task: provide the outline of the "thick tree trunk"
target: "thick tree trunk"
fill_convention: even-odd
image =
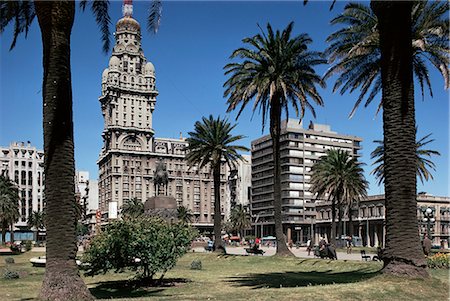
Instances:
[[[35,1],[35,8],[41,30],[43,46],[43,67],[44,71],[43,88],[43,113],[44,147],[45,196],[47,217],[46,222],[47,233],[46,266],[45,276],[39,298],[43,300],[92,300],[93,298],[79,274],[75,259],[77,250],[76,239],[76,216],[74,182],[74,149],[72,111],[71,71],[70,58],[70,38],[75,12],[75,1]]]
[[[329,243],[336,245],[336,203],[335,199],[333,199],[331,205],[331,211],[332,215],[331,220],[331,234],[329,239]]]
[[[2,225],[2,244],[6,244],[6,239],[7,225],[6,227],[4,222]]]
[[[281,125],[281,109],[278,98],[274,97],[271,103],[270,114],[270,132],[272,140],[272,147],[274,170],[274,213],[275,233],[277,245],[276,255],[287,256],[294,256],[287,246],[285,237],[283,232],[282,217],[282,206],[281,183],[280,147]]]
[[[416,195],[416,164],[414,90],[413,85],[411,34],[411,15],[412,3],[399,1],[372,1],[371,6],[378,18],[378,28],[380,36],[383,113],[384,142],[385,152],[384,158],[386,221],[386,247],[383,253],[384,266],[383,271],[389,274],[419,276],[427,276],[426,263],[420,245],[416,210],[417,206]]]
[[[213,167],[214,194],[214,234],[215,238],[214,245],[215,252],[225,253],[225,249],[222,242],[221,232],[222,224],[221,212],[220,191],[220,170],[221,166],[220,163],[216,165],[218,166]]]

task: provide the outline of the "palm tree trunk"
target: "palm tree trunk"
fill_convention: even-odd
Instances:
[[[336,202],[334,198],[333,197],[331,204],[331,211],[332,215],[331,220],[331,234],[329,239],[329,243],[336,245]]]
[[[215,238],[214,245],[215,252],[225,253],[224,247],[222,243],[221,230],[222,222],[221,213],[220,190],[220,170],[221,166],[220,161],[218,165],[213,167],[214,194],[214,234]]]
[[[274,213],[275,233],[277,245],[276,255],[287,256],[294,256],[293,254],[286,245],[286,240],[283,233],[282,216],[282,206],[281,183],[280,147],[281,125],[281,108],[279,98],[273,95],[270,111],[270,132],[272,140],[273,159],[274,169]]]
[[[338,223],[337,236],[339,240],[339,244],[341,243],[340,239],[342,234],[343,234],[343,206],[342,202],[338,202]],[[342,247],[340,244],[339,247]]]
[[[349,230],[348,235],[353,238],[353,227],[352,210],[352,203],[349,204],[348,212],[348,216],[349,224],[348,222],[349,226]]]
[[[13,221],[10,225],[10,230],[11,228],[10,233],[10,239],[11,243],[14,243],[14,223]]]
[[[418,233],[416,190],[415,117],[412,60],[411,31],[411,17],[412,3],[400,1],[372,1],[371,5],[378,19],[378,28],[380,36],[382,88],[383,111],[385,182],[386,228],[386,247],[383,253],[384,267],[382,272],[397,275],[427,276],[426,265],[420,245],[420,241]]]
[[[3,222],[2,225],[2,244],[6,244],[6,236],[7,228],[7,226],[8,228],[7,223]]]
[[[75,12],[75,1],[35,1],[35,8],[41,31],[43,46],[43,69],[44,73],[43,86],[43,114],[44,146],[45,196],[46,200],[47,224],[46,271],[39,298],[43,300],[92,300],[93,298],[79,274],[75,259],[77,250],[76,239],[76,216],[74,182],[74,150],[72,108],[71,74],[70,55],[70,38]]]

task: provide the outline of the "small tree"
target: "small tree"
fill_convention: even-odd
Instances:
[[[116,221],[107,226],[106,230],[102,232],[93,239],[83,258],[83,261],[90,264],[85,274],[91,276],[98,274],[105,273],[111,270],[118,272],[122,272],[127,269],[136,271],[139,278],[146,282],[152,281],[156,273],[161,273],[160,280],[162,279],[167,271],[175,266],[177,259],[187,252],[189,246],[196,233],[192,228],[180,223],[170,224],[159,218],[140,218],[136,219],[128,219]]]

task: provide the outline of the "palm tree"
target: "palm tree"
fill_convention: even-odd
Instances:
[[[230,133],[237,125],[232,125],[225,119],[219,117],[215,118],[211,115],[207,118],[203,117],[201,122],[196,121],[193,132],[188,132],[189,136],[186,140],[187,144],[188,142],[186,159],[189,166],[198,165],[199,169],[205,168],[208,164],[212,171],[214,184],[214,237],[215,235],[214,249],[218,251],[224,251],[221,236],[221,202],[220,198],[221,176],[221,168],[224,162],[230,166],[235,166],[236,162],[244,159],[237,151],[248,151],[249,149],[243,146],[234,145],[233,143],[245,137],[241,135],[234,136]]]
[[[121,212],[124,218],[132,219],[141,217],[144,213],[144,206],[143,202],[139,199],[137,198],[130,198],[132,199],[125,200],[125,201],[122,207],[122,211]]]
[[[183,224],[187,224],[192,223],[193,217],[192,211],[188,208],[184,206],[179,206],[177,209],[177,216],[179,221]]]
[[[29,217],[28,216],[27,225],[30,229],[33,229],[33,227],[36,231],[36,235],[35,239],[36,241],[38,237],[38,233],[39,229],[41,229],[45,228],[44,221],[44,211],[33,211]]]
[[[352,92],[359,87],[361,92],[350,114],[351,117],[365,97],[365,107],[380,93],[382,87],[381,74],[381,66],[380,37],[377,29],[378,25],[378,18],[367,5],[360,3],[350,3],[345,6],[344,12],[332,20],[330,24],[345,26],[329,36],[327,40],[330,44],[326,51],[331,65],[325,75],[325,79],[337,74],[339,75],[332,89],[343,94],[348,91]],[[449,75],[450,71],[449,66],[450,61],[449,54],[449,24],[448,14],[449,6],[447,1],[440,2],[436,1],[429,3],[425,1],[414,2],[411,16],[412,22],[413,72],[420,86],[423,98],[426,87],[432,97],[432,91],[428,67],[425,62],[428,61],[440,72],[444,79],[446,88],[450,87]],[[382,107],[382,102],[379,103],[378,111]]]
[[[46,272],[39,298],[45,300],[60,300],[65,299],[92,300],[93,298],[86,286],[79,276],[78,268],[75,262],[76,250],[76,228],[74,182],[74,152],[72,106],[70,51],[70,39],[75,13],[75,1],[0,1],[0,34],[10,23],[14,24],[14,33],[11,48],[14,48],[18,36],[23,33],[27,35],[34,18],[37,17],[41,31],[43,46],[43,67],[44,71],[43,86],[43,110],[45,188],[46,209],[48,217],[47,224]],[[110,18],[108,13],[109,1],[92,1],[82,0],[79,5],[83,11],[89,3],[102,32],[103,48],[106,54],[110,45],[110,35],[109,30]],[[152,8],[149,12],[148,25],[149,30],[157,30],[161,13],[161,1],[153,1]]]
[[[317,194],[317,198],[326,198],[331,201],[332,216],[331,225],[331,237],[330,242],[336,245],[336,212],[338,207],[341,219],[343,209],[345,204],[350,205],[357,199],[366,197],[368,184],[363,174],[362,163],[358,162],[356,158],[352,157],[345,151],[338,149],[331,149],[326,152],[326,155],[321,157],[313,166],[311,170],[312,172],[310,183],[311,185],[310,192]]]
[[[435,150],[423,149],[424,146],[434,141],[434,139],[428,139],[432,134],[430,133],[422,138],[416,142],[416,149],[417,175],[423,184],[425,180],[433,179],[430,169],[435,170],[435,164],[429,158],[433,156],[440,156],[439,152]],[[372,170],[371,174],[374,174],[378,181],[378,184],[381,185],[384,181],[384,156],[385,150],[383,141],[379,140],[374,140],[373,142],[379,144],[371,154],[371,159],[376,159],[373,163],[376,167]],[[417,134],[417,127],[416,132]]]
[[[228,97],[228,113],[240,106],[237,119],[251,99],[255,99],[253,110],[259,109],[262,114],[262,126],[264,130],[267,115],[270,115],[270,133],[272,140],[274,187],[274,210],[275,232],[277,240],[277,255],[293,255],[287,247],[283,234],[282,217],[280,146],[281,117],[283,109],[287,116],[290,105],[294,110],[296,115],[302,119],[306,110],[309,109],[315,118],[315,111],[309,99],[318,105],[323,105],[323,101],[317,90],[316,85],[324,87],[325,83],[316,73],[313,67],[319,64],[325,63],[320,53],[308,50],[308,46],[313,40],[305,33],[291,38],[293,21],[282,32],[278,31],[274,32],[270,24],[267,25],[267,34],[263,32],[252,37],[243,39],[248,48],[243,47],[234,51],[230,58],[241,58],[241,62],[228,64],[224,68],[230,77],[224,84],[226,88],[223,96]]]
[[[0,222],[2,229],[2,243],[6,243],[6,232],[9,226],[11,226],[10,237],[10,241],[13,242],[14,240],[13,234],[14,228],[14,223],[18,220],[20,216],[19,209],[19,192],[17,186],[8,178],[1,174],[0,179]]]
[[[416,157],[415,118],[413,72],[412,23],[411,15],[413,6],[413,2],[377,1],[372,1],[371,6],[377,17],[381,56],[380,60],[382,89],[384,145],[385,151],[384,159],[386,223],[386,243],[382,258],[384,262],[383,272],[389,274],[427,277],[428,273],[426,269],[426,264],[417,231],[418,224],[417,219],[416,180]]]
[[[415,73],[422,90],[422,96],[425,84],[430,88],[428,73],[423,59],[428,59],[443,75],[446,87],[449,87],[448,50],[449,33],[448,20],[444,17],[448,11],[448,3],[436,2],[429,4],[422,1],[413,2],[409,1],[396,2],[392,1],[370,1],[373,14],[352,4],[347,7],[348,16],[340,16],[335,19],[336,23],[350,24],[328,38],[334,43],[328,49],[331,61],[337,59],[338,63],[329,70],[327,75],[341,73],[334,87],[336,91],[342,84],[341,93],[360,87],[361,92],[354,109],[358,106],[372,85],[372,89],[366,101],[366,105],[382,90],[383,122],[385,155],[384,159],[386,219],[386,248],[384,254],[384,272],[392,274],[411,275],[426,275],[426,264],[423,258],[417,233],[416,198],[416,175],[414,86],[413,79]]]
[[[233,229],[239,234],[242,239],[243,236],[243,230],[245,230],[251,228],[251,219],[249,214],[245,208],[242,204],[237,204],[231,211],[230,217],[230,221],[233,225]]]

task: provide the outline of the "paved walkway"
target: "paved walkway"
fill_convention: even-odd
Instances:
[[[347,252],[342,252],[338,251],[337,256],[338,260],[353,260],[362,261],[361,256],[359,251],[355,251],[350,254],[345,253]],[[296,257],[305,258],[314,258],[312,250],[309,257],[305,247],[301,247],[297,249],[294,246],[291,250]],[[244,249],[248,247],[237,247],[227,246],[226,250],[228,254],[241,255],[248,255]],[[272,247],[264,247],[264,246],[260,248],[262,248],[265,252],[264,256],[271,256],[275,254],[276,248]],[[202,248],[199,247],[192,249],[196,252],[202,253],[207,252]],[[367,255],[373,256],[376,254],[367,253]]]

